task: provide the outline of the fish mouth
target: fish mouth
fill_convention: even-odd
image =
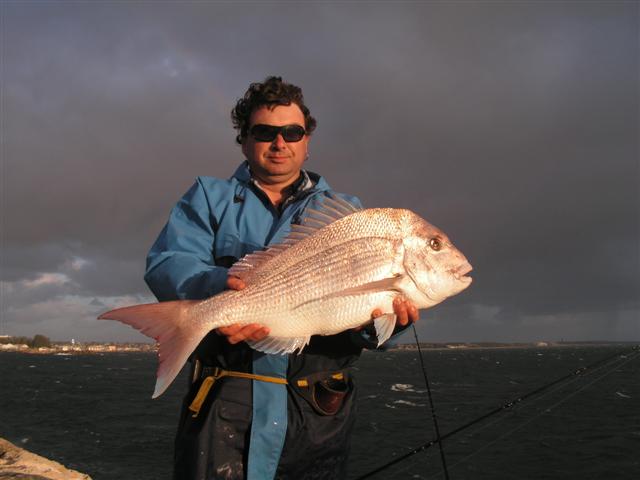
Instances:
[[[466,275],[474,269],[468,262],[458,266],[455,270],[451,271],[457,280],[466,283],[471,283],[472,277]]]

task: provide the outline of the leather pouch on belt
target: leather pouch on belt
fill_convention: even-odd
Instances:
[[[346,372],[322,372],[302,378],[290,383],[299,394],[312,406],[315,411],[321,415],[329,416],[334,415],[339,411],[352,388],[351,381]]]

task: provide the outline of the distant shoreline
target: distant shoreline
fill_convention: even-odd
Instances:
[[[157,353],[157,344],[147,343],[93,343],[80,345],[76,344],[54,344],[49,347],[31,348],[26,345],[0,344],[0,353],[4,352],[21,353],[31,355],[56,355],[60,356],[87,355],[111,353]],[[537,348],[605,346],[628,346],[639,345],[640,341],[569,341],[547,342],[542,341],[536,342],[442,342],[420,343],[420,349],[434,351],[497,349],[514,349]],[[413,351],[417,350],[416,344],[407,343],[389,346],[372,352],[386,352]]]
[[[631,341],[559,341],[555,342],[545,341],[537,342],[455,342],[431,343],[420,343],[420,348],[424,350],[470,350],[493,349],[514,349],[537,348],[572,347],[605,346],[630,346],[639,345],[640,341],[635,342]],[[389,347],[385,351],[412,351],[418,349],[415,343],[411,344],[402,344]]]
[[[53,344],[48,347],[44,347],[34,348],[24,344],[17,345],[13,344],[0,344],[0,353],[5,352],[21,353],[31,355],[56,355],[61,356],[88,355],[110,353],[157,353],[157,344],[148,343],[126,343],[122,344],[112,343],[107,343],[103,344],[93,342],[89,344]]]

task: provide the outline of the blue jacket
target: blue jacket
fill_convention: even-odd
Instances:
[[[223,291],[226,283],[228,267],[245,255],[281,241],[290,230],[291,223],[299,223],[307,206],[315,207],[324,196],[338,196],[360,208],[360,201],[355,197],[333,192],[323,178],[309,172],[303,182],[280,210],[273,206],[264,193],[253,184],[246,162],[241,165],[230,179],[224,180],[208,177],[198,177],[195,183],[172,210],[168,221],[148,254],[145,280],[159,301],[179,299],[204,299]],[[281,455],[287,428],[287,393],[285,385],[254,381],[248,471],[249,480],[273,478]],[[270,355],[250,350],[253,373],[279,377],[287,377],[288,355]],[[229,355],[218,355],[223,367],[237,369],[229,359],[240,349],[220,344],[218,350]],[[204,355],[211,355],[211,349],[201,345],[200,350],[210,350]]]

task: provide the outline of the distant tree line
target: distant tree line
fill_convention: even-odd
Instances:
[[[32,338],[22,336],[10,337],[6,337],[0,338],[0,344],[25,344],[32,348],[51,347],[51,341],[46,335],[37,334]]]

